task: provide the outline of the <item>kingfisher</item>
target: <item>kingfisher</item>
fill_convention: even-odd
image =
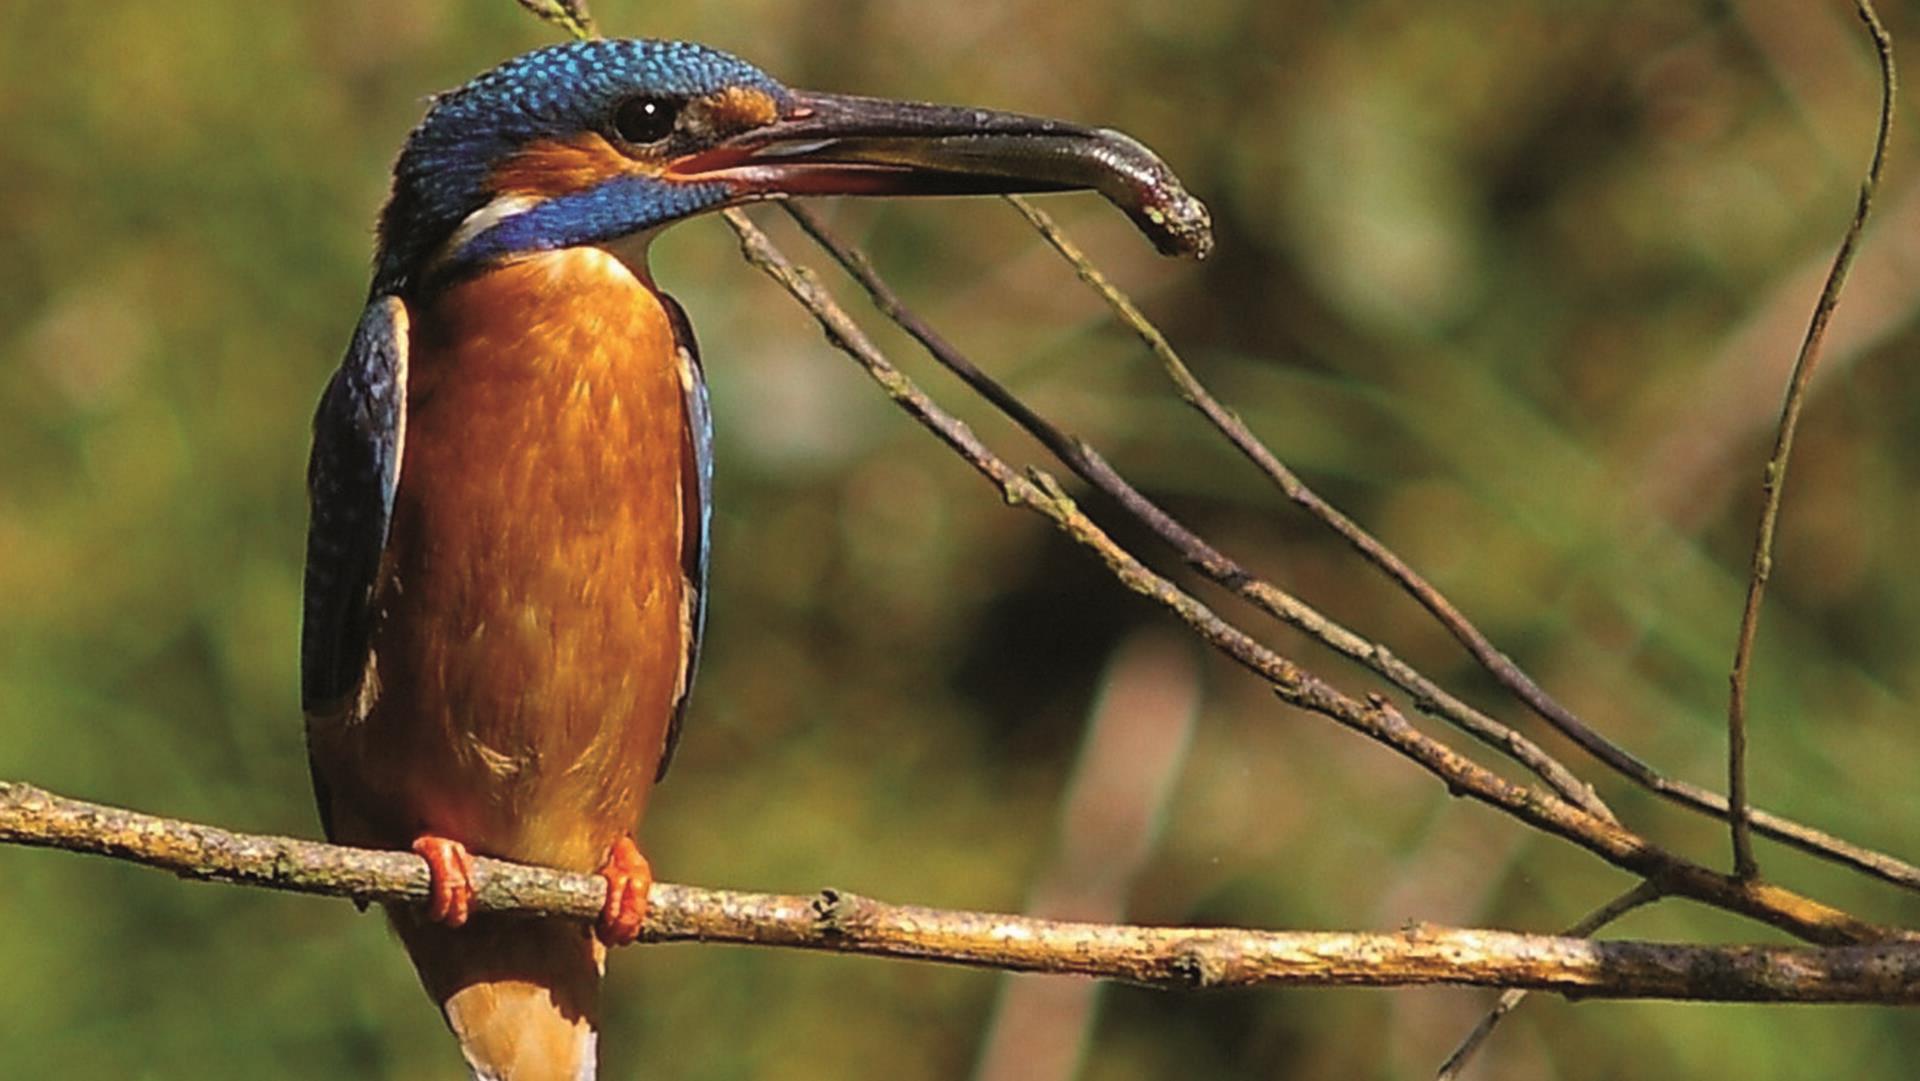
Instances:
[[[643,923],[652,871],[633,839],[654,784],[665,774],[685,718],[705,620],[713,466],[712,424],[699,354],[685,312],[649,275],[646,249],[660,229],[691,216],[759,199],[801,195],[920,195],[1099,189],[1164,241],[1192,248],[1193,216],[1156,157],[1119,133],[1010,113],[792,90],[737,57],[695,43],[599,38],[540,49],[509,61],[434,100],[400,152],[379,227],[370,295],[314,417],[301,660],[307,744],[324,832],[335,843],[418,852],[432,872],[428,904],[389,907],[388,916],[477,1079],[506,1081],[592,1078],[596,1068],[598,997],[608,947],[634,942]],[[604,876],[607,897],[597,923],[470,913],[475,854]]]

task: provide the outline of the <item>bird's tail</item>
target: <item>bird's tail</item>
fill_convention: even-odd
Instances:
[[[587,926],[575,921],[475,915],[466,926],[453,930],[424,920],[412,911],[395,909],[389,914],[429,994],[439,1004],[477,1081],[593,1081],[597,1065],[598,997],[606,952]]]

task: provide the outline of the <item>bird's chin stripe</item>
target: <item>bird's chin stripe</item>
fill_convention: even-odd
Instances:
[[[475,240],[504,221],[537,207],[543,200],[532,196],[521,194],[498,195],[480,209],[468,215],[443,246],[433,261],[436,266],[458,261]]]
[[[443,247],[431,276],[443,280],[460,277],[480,267],[538,253],[582,246],[604,246],[622,252],[621,242],[693,214],[725,204],[731,190],[721,182],[670,182],[651,177],[618,176],[590,189],[545,199],[522,194],[502,194],[467,217]]]

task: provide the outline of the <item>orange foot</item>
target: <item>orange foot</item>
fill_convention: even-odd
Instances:
[[[473,882],[474,866],[473,858],[463,843],[427,833],[415,839],[410,849],[428,862],[431,876],[431,896],[427,911],[427,919],[457,929],[467,922],[474,890]]]
[[[650,866],[630,837],[622,836],[614,845],[605,864],[598,873],[608,882],[606,898],[596,929],[597,936],[608,946],[629,945],[638,938],[648,907],[648,894],[654,879]]]

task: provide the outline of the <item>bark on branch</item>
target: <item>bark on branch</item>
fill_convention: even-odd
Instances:
[[[1387,987],[1448,984],[1547,990],[1574,997],[1683,999],[1697,1001],[1920,1004],[1920,944],[1904,942],[1838,947],[1703,946],[1587,939],[1420,925],[1393,932],[1294,932],[1089,924],[890,904],[829,889],[807,898],[656,883],[643,940],[727,942],[935,961],[1002,970],[1077,974],[1174,989],[1270,985]],[[419,902],[428,895],[425,861],[409,853],[355,849],[288,838],[245,834],[60,797],[25,784],[0,781],[0,842],[108,855],[198,879],[381,902]],[[477,862],[475,909],[591,919],[600,911],[605,883],[600,878],[480,858]]]

